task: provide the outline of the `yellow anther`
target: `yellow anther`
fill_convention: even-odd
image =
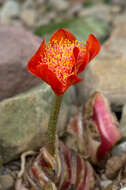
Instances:
[[[45,64],[49,65],[50,67],[60,80],[64,83],[66,82],[67,78],[70,74],[74,74],[75,71],[72,70],[73,66],[75,63],[74,61],[73,50],[75,46],[79,48],[80,51],[85,51],[85,46],[84,42],[80,42],[76,40],[74,43],[73,43],[67,39],[64,41],[63,37],[60,42],[57,42],[57,40],[54,40],[48,43],[45,55],[44,57],[42,56],[43,61],[42,61],[41,65],[44,61],[44,65]]]

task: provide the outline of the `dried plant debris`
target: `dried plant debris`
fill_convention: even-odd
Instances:
[[[56,157],[52,157],[47,150],[46,147],[42,148],[38,156],[32,160],[27,164],[26,169],[24,175],[22,179],[18,179],[17,183],[16,190],[21,190],[21,188],[24,190],[26,189],[35,190],[86,190],[99,189],[96,175],[92,167],[89,162],[84,160],[81,156],[77,155],[76,152],[68,148],[62,143],[60,142],[56,149],[55,156]]]

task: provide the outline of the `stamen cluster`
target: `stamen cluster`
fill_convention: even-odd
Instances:
[[[66,39],[64,40],[62,37],[61,41],[53,40],[50,42],[48,44],[45,51],[44,55],[42,55],[41,60],[42,58],[42,62],[39,64],[47,64],[49,69],[54,72],[59,80],[62,81],[63,84],[65,84],[68,76],[75,74],[76,74],[76,70],[74,69],[75,65],[75,58],[73,52],[74,47],[76,47],[80,48],[81,51],[85,51],[85,46],[84,42],[80,42],[76,40],[73,44],[70,40]]]

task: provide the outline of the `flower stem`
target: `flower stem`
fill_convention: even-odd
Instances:
[[[58,117],[61,104],[63,95],[59,95],[61,96],[55,96],[52,106],[51,111],[50,117],[48,125],[48,145],[47,147],[49,152],[53,157],[55,153],[55,149],[56,133],[56,129],[57,121]]]

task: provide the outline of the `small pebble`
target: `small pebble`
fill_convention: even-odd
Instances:
[[[11,175],[7,174],[5,175],[1,175],[0,178],[0,190],[10,190],[10,188],[12,188],[14,184],[14,180]]]

